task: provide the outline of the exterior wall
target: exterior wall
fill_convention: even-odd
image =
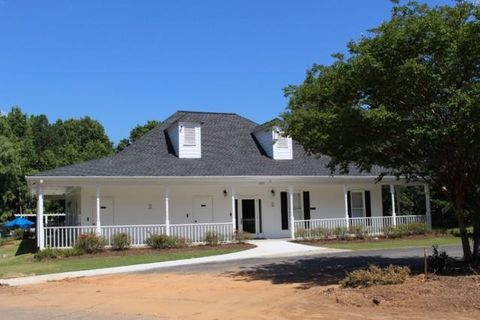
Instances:
[[[113,225],[150,224],[165,224],[165,187],[121,186],[123,187],[101,187],[101,199],[112,199],[113,207]],[[169,187],[170,224],[186,224],[195,223],[194,198],[212,199],[212,221],[201,220],[197,222],[232,222],[231,193],[230,186],[196,185],[181,185]],[[256,203],[261,200],[263,236],[269,238],[290,237],[290,230],[281,230],[281,207],[280,192],[288,192],[288,186],[271,184],[265,185],[253,184],[249,185],[235,186],[235,195],[239,202],[243,199],[255,199]],[[345,210],[343,184],[304,184],[293,186],[294,193],[310,192],[311,219],[332,218],[345,218]],[[95,187],[82,187],[81,198],[81,225],[95,225]],[[371,198],[372,216],[382,216],[381,185],[367,184],[357,184],[347,186],[348,190],[370,190]],[[108,225],[103,220],[102,225]],[[303,198],[302,200],[302,214],[303,212]],[[224,191],[228,192],[226,197]]]

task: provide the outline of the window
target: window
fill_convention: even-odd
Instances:
[[[185,126],[184,129],[184,146],[196,146],[196,131],[195,127],[191,126],[189,127]]]
[[[364,201],[363,192],[359,191],[351,191],[351,214],[352,218],[364,217]]]

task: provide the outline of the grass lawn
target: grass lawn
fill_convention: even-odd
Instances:
[[[196,258],[230,253],[243,250],[246,248],[210,248],[202,250],[195,249],[173,252],[158,250],[158,252],[144,254],[117,256],[100,256],[90,255],[78,257],[40,261],[33,260],[34,244],[30,241],[13,241],[4,243],[0,247],[0,278],[8,278],[24,276],[83,270],[122,266],[147,263]]]
[[[372,250],[396,248],[415,247],[427,247],[429,248],[433,245],[443,246],[448,245],[461,245],[460,238],[451,236],[426,236],[424,237],[419,237],[396,239],[391,239],[365,240],[361,241],[357,240],[345,241],[337,241],[333,240],[329,241],[319,241],[303,242],[306,244],[330,248],[356,250]]]

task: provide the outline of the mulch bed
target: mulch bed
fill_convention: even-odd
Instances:
[[[293,242],[304,244],[310,244],[314,243],[318,244],[325,243],[325,244],[332,243],[362,243],[375,241],[373,242],[379,242],[391,240],[413,240],[426,239],[436,237],[441,237],[445,235],[425,234],[427,235],[418,235],[406,236],[394,238],[392,237],[388,238],[381,236],[374,237],[358,238],[354,237],[342,239],[332,238],[320,239],[316,239],[294,240]]]
[[[106,249],[101,252],[94,254],[85,254],[80,256],[64,257],[57,259],[80,259],[102,257],[126,256],[149,255],[171,253],[190,252],[194,252],[205,251],[215,249],[215,250],[230,249],[244,249],[242,250],[250,249],[256,247],[255,245],[246,243],[229,243],[227,244],[223,244],[216,246],[202,245],[198,245],[181,248],[157,249],[147,248],[149,247],[141,248],[137,248],[133,247],[126,250],[120,250]]]

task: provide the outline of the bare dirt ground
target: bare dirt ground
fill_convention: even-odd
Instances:
[[[480,319],[480,276],[456,277],[437,277],[425,282],[418,275],[402,285],[380,286],[362,289],[341,289],[334,285],[322,285],[304,286],[298,283],[277,283],[250,277],[244,273],[214,273],[186,274],[170,273],[123,275],[67,280],[23,287],[0,287],[0,314],[12,319],[23,319],[21,310],[32,310],[25,319],[170,319],[357,319]]]

